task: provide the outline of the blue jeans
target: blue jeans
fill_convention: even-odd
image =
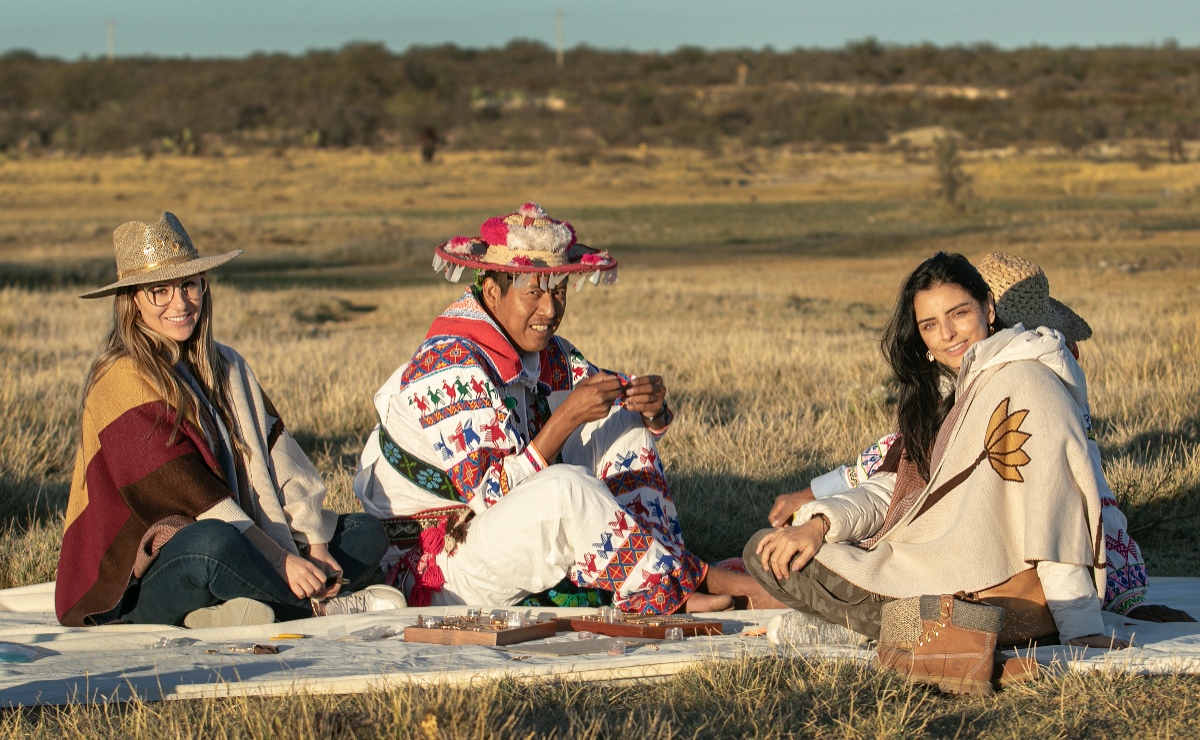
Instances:
[[[297,598],[259,550],[232,525],[216,520],[203,520],[185,526],[162,547],[157,558],[141,579],[134,579],[126,591],[119,609],[120,619],[134,623],[180,625],[187,614],[196,609],[217,605],[238,597],[252,598],[272,607],[278,622],[312,617],[310,600]],[[340,515],[332,540],[328,544],[330,552],[343,569],[343,591],[355,591],[379,579],[379,563],[388,546],[387,535],[378,519],[366,513]]]

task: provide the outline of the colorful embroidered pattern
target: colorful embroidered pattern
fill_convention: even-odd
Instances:
[[[519,606],[529,607],[592,608],[611,605],[613,600],[613,593],[599,589],[584,588],[576,585],[567,578],[555,586],[542,592],[527,597],[520,602]]]
[[[540,381],[548,387],[548,392],[563,391],[570,391],[574,386],[572,379],[571,367],[567,352],[556,338],[548,344],[541,356]]]
[[[869,478],[876,473],[886,457],[889,451],[899,436],[897,432],[883,437],[862,452],[854,465],[847,468],[847,481],[852,489],[857,486],[860,482]]]
[[[449,478],[444,472],[433,467],[408,453],[397,445],[388,434],[383,424],[379,424],[379,441],[382,454],[393,469],[415,484],[432,493],[452,500],[457,497]]]
[[[481,357],[466,340],[458,339],[451,340],[435,339],[424,343],[417,351],[405,372],[403,380],[406,385],[425,376],[450,368],[482,367]],[[438,399],[438,405],[445,403],[444,399]]]
[[[695,556],[685,550],[673,571],[649,574],[640,585],[643,589],[622,600],[620,605],[623,610],[637,613],[672,614],[682,607],[684,599],[693,592],[703,580],[707,572],[707,566]]]
[[[526,375],[530,370],[469,292],[438,318],[409,366],[403,371],[391,409],[414,421],[392,426],[395,439],[425,460],[438,459],[457,500],[468,502],[477,511],[498,503],[513,488],[548,466],[530,442],[551,416],[552,405],[579,383],[597,371],[568,341],[555,337],[538,359],[537,383],[532,385]],[[703,578],[706,566],[684,548],[681,528],[651,433],[636,414],[625,414],[603,433],[615,435],[603,442],[600,460],[588,459],[618,498],[606,527],[589,528],[586,542],[572,544],[576,564],[567,575],[572,588],[551,589],[541,596],[557,604],[592,604],[598,589],[613,593],[612,602],[627,611],[667,614],[676,611]],[[425,603],[444,583],[433,557],[443,548],[441,528],[393,522],[389,531],[398,538],[418,541],[389,576],[389,582],[415,584],[411,604]],[[416,485],[404,487],[419,498],[433,481],[416,470],[407,478]]]
[[[489,398],[479,399],[469,399],[456,403],[452,403],[440,409],[434,410],[427,414],[421,416],[420,420],[423,427],[430,427],[464,412],[474,411],[488,408],[492,405]]]
[[[1104,601],[1104,609],[1122,615],[1138,604],[1144,603],[1149,581],[1144,562],[1138,545],[1123,528],[1117,528],[1115,536],[1106,531],[1105,540],[1107,574]],[[1125,523],[1124,519],[1117,508],[1115,514],[1111,511],[1102,511],[1103,517]]]
[[[1137,605],[1145,602],[1145,593],[1148,583],[1148,576],[1145,569],[1144,563],[1136,562],[1119,569],[1109,568],[1106,580],[1105,609],[1118,614],[1124,614]]]
[[[449,472],[450,480],[455,489],[462,500],[469,502],[475,497],[477,488],[486,475],[494,476],[500,483],[499,473],[494,469],[501,464],[506,455],[501,451],[489,448],[482,448],[467,454],[466,458],[451,468]],[[497,496],[496,501],[501,497]]]
[[[623,494],[635,491],[641,488],[649,488],[659,492],[669,492],[669,486],[664,476],[656,469],[651,466],[637,470],[628,470],[614,474],[610,473],[603,476],[603,480],[615,497],[619,497]],[[647,516],[652,512],[646,510]]]

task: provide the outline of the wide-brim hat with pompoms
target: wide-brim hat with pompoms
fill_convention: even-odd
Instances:
[[[456,237],[436,248],[433,264],[435,270],[443,271],[449,281],[457,282],[465,269],[506,272],[515,274],[554,276],[554,284],[573,275],[581,275],[577,288],[585,281],[598,285],[615,282],[617,261],[606,251],[591,248],[577,242],[574,229],[568,222],[551,219],[537,203],[526,203],[518,210],[505,216],[490,218],[481,226],[479,237]]]
[[[201,257],[185,229],[174,214],[164,211],[159,221],[153,224],[135,221],[122,224],[113,233],[118,281],[81,295],[80,298],[97,298],[113,294],[122,288],[174,280],[199,274],[224,264],[242,254],[244,250],[236,250],[222,255]]]
[[[1048,280],[1040,266],[1016,256],[1002,252],[994,252],[983,258],[976,267],[992,291],[999,320],[1009,327],[1018,323],[1030,329],[1043,326],[1060,331],[1068,341],[1084,341],[1092,336],[1092,330],[1085,320],[1066,305],[1050,297]]]

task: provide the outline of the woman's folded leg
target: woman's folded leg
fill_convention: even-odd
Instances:
[[[232,525],[216,520],[202,520],[184,527],[165,544],[143,577],[132,584],[126,592],[120,611],[120,618],[135,623],[180,625],[190,612],[238,598],[254,599],[270,606],[279,621],[311,617],[312,613],[308,599],[298,599],[257,548]]]
[[[819,617],[833,624],[842,625],[858,633],[874,639],[879,637],[882,606],[889,599],[854,585],[814,559],[799,571],[792,571],[785,579],[777,579],[770,568],[764,568],[756,552],[760,539],[773,530],[765,529],[755,534],[745,546],[743,556],[747,570],[771,596],[799,611]]]

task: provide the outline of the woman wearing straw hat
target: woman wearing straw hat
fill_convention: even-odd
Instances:
[[[61,623],[74,626],[115,621],[209,627],[255,624],[320,615],[404,607],[403,595],[386,586],[366,586],[387,546],[380,521],[366,514],[338,515],[321,507],[326,491],[319,475],[286,429],[243,357],[213,340],[213,301],[205,273],[239,256],[241,251],[201,258],[177,217],[165,212],[157,223],[127,222],[113,232],[118,280],[81,298],[113,297],[113,322],[84,383],[81,442],[76,458],[56,583],[56,612]],[[350,593],[337,596],[342,582]]]
[[[678,610],[709,611],[733,607],[731,595],[756,596],[760,607],[771,601],[749,576],[708,566],[686,548],[678,515],[655,444],[671,422],[662,378],[653,374],[636,378],[598,369],[556,332],[564,315],[568,284],[607,284],[615,279],[616,262],[609,254],[578,244],[571,225],[551,218],[536,203],[527,203],[515,212],[483,223],[479,238],[456,238],[436,248],[434,266],[456,281],[467,268],[477,271],[476,284],[434,320],[425,340],[374,396],[380,423],[368,440],[353,487],[367,511],[383,518],[395,548],[389,555],[388,582],[400,586],[412,604],[514,604],[538,594],[559,606],[584,605],[595,595],[631,612],[669,614]]]
[[[1059,332],[1074,359],[1080,358],[1079,343],[1092,337],[1092,329],[1084,319],[1068,306],[1051,297],[1047,278],[1040,266],[1009,253],[994,251],[978,262],[977,269],[987,283],[995,302],[997,326],[1004,327],[1048,328]],[[1107,570],[1103,610],[1124,616],[1154,622],[1195,621],[1185,612],[1162,605],[1144,603],[1149,581],[1140,548],[1128,531],[1127,520],[1102,476],[1099,483],[1107,558]],[[782,526],[801,505],[815,497],[824,497],[852,489],[879,469],[899,436],[893,432],[862,452],[852,466],[842,466],[813,480],[809,490],[779,496],[768,518],[772,526]],[[1089,451],[1099,461],[1099,448],[1090,434],[1090,413],[1085,410],[1084,421],[1089,430]]]

